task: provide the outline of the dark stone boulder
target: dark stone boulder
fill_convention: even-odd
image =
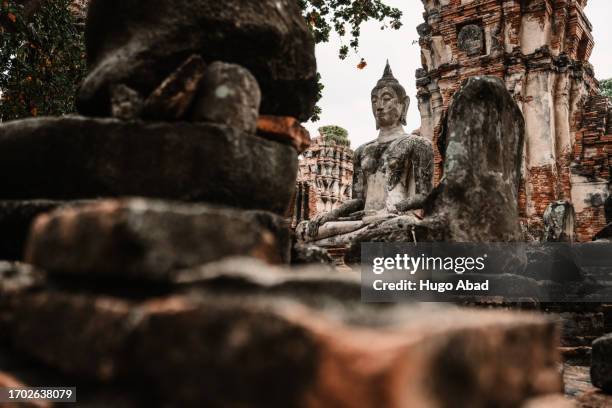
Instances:
[[[591,380],[594,385],[599,388],[608,393],[612,393],[612,333],[611,333],[594,341],[592,345]]]
[[[86,32],[86,46],[90,71],[81,88],[78,97],[78,110],[85,115],[106,116],[110,114],[109,92],[111,85],[122,83],[138,91],[144,99],[192,54],[200,54],[206,62],[220,61],[239,64],[250,70],[256,78],[262,90],[262,114],[290,116],[305,120],[310,116],[318,92],[313,37],[308,29],[295,0],[221,1],[195,0],[157,1],[154,7],[146,0],[93,0],[90,4]]]
[[[227,256],[247,254],[271,263],[282,263],[289,250],[288,232],[282,232],[284,222],[282,218],[273,214],[261,212],[247,212],[226,208],[138,199],[124,200],[105,200],[94,203],[62,209],[39,216],[33,224],[26,249],[25,259],[30,263],[40,267],[52,274],[67,274],[91,277],[137,279],[154,282],[170,282],[179,270],[218,260]],[[276,223],[274,230],[267,227]]]
[[[75,199],[126,196],[139,196],[190,201],[203,201],[249,209],[267,210],[283,214],[288,207],[294,188],[297,171],[297,153],[293,147],[258,137],[227,126],[202,123],[187,123],[129,122],[110,119],[93,119],[78,117],[32,119],[7,123],[0,126],[0,199]]]
[[[450,242],[517,242],[522,239],[518,219],[518,194],[525,125],[521,111],[501,80],[494,77],[472,77],[465,81],[461,89],[456,92],[448,112],[446,127],[447,140],[443,179],[426,204],[429,217],[441,219],[447,225],[443,231],[432,231],[432,235]],[[423,224],[438,224],[434,220],[426,219]]]

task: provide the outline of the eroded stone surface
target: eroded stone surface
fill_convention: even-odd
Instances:
[[[9,260],[22,260],[26,240],[33,220],[42,213],[50,211],[59,207],[69,206],[74,203],[64,201],[44,200],[0,200],[0,259]]]
[[[130,327],[128,317],[130,312],[131,302],[119,299],[101,296],[73,295],[54,292],[43,292],[13,299],[10,306],[12,319],[7,325],[11,331],[9,335],[22,351],[65,373],[76,373],[100,380],[105,381],[115,378],[120,362],[118,355],[125,344]]]
[[[332,264],[333,260],[328,253],[326,249],[313,245],[304,244],[300,243],[296,243],[292,248],[292,252],[291,261],[292,264],[309,264],[313,263],[318,264]]]
[[[608,393],[612,393],[612,333],[595,340],[592,345],[591,364],[591,380],[594,385]]]
[[[484,35],[482,27],[476,24],[470,24],[461,28],[458,34],[458,48],[463,51],[469,56],[473,56],[482,54],[484,50]]]
[[[138,119],[142,111],[144,102],[142,96],[136,91],[122,84],[116,84],[111,89],[111,113],[114,118],[125,120],[134,120]]]
[[[288,269],[280,267],[272,267],[258,260],[246,257],[225,258],[220,261],[180,271],[176,275],[173,283],[189,290],[196,288],[203,288],[218,293],[247,294],[273,294],[316,304],[332,301],[360,302],[361,288],[359,275],[355,273],[340,273],[334,270],[331,265],[309,265]]]
[[[549,204],[545,211],[543,216],[545,229],[544,232],[544,240],[551,242],[572,242],[574,239],[574,228],[575,216],[573,207],[569,201],[561,200]]]
[[[564,372],[565,393],[574,401],[579,408],[600,408],[612,406],[612,395],[607,395],[593,386],[590,381],[589,374],[589,366],[578,366],[564,365]]]
[[[32,226],[25,257],[29,262],[53,273],[133,279],[137,277],[146,281],[170,281],[177,270],[217,260],[230,255],[248,254],[270,262],[281,262],[286,259],[289,242],[282,232],[283,222],[281,218],[267,213],[245,213],[235,210],[203,206],[133,199],[121,201],[109,200],[60,210],[39,216]],[[266,227],[276,223],[276,229]]]
[[[215,62],[207,67],[197,95],[192,116],[192,120],[224,124],[240,129],[248,133],[252,133],[256,131],[261,99],[261,92],[257,81],[249,71],[239,65],[220,62]]]
[[[79,117],[44,118],[10,122],[0,125],[0,198],[16,199],[75,199],[105,196],[139,196],[209,202],[244,208],[268,210],[284,214],[290,203],[297,171],[297,154],[291,146],[263,139],[226,126],[201,123],[164,123],[130,122],[108,119],[91,119]]]
[[[91,69],[81,88],[78,99],[79,112],[88,115],[110,115],[109,90],[112,85],[122,83],[136,90],[142,95],[148,95],[190,55],[199,53],[206,62],[221,61],[242,65],[253,73],[262,89],[262,113],[283,116],[291,116],[304,120],[310,116],[317,94],[316,67],[313,38],[294,0],[265,0],[253,2],[231,1],[184,0],[160,3],[153,7],[145,0],[95,0],[90,3],[86,33],[87,55]]]

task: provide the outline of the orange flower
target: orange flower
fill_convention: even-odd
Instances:
[[[16,22],[16,16],[12,13],[8,13],[8,15],[7,16],[10,21],[14,23]]]

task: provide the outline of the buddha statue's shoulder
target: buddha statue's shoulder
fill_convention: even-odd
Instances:
[[[396,150],[419,151],[433,151],[433,145],[431,141],[427,138],[420,135],[416,133],[406,134],[400,136],[390,144],[390,150]]]
[[[368,148],[373,146],[377,143],[376,142],[375,140],[366,143],[360,146],[355,150],[354,154],[354,158],[357,159],[361,157]]]

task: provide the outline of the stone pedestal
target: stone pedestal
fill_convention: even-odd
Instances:
[[[101,197],[136,196],[217,203],[243,208],[267,210],[282,214],[287,210],[293,191],[297,168],[297,151],[289,145],[265,139],[227,126],[204,123],[176,123],[127,121],[78,117],[44,118],[5,123],[0,128],[0,199],[81,199]]]

